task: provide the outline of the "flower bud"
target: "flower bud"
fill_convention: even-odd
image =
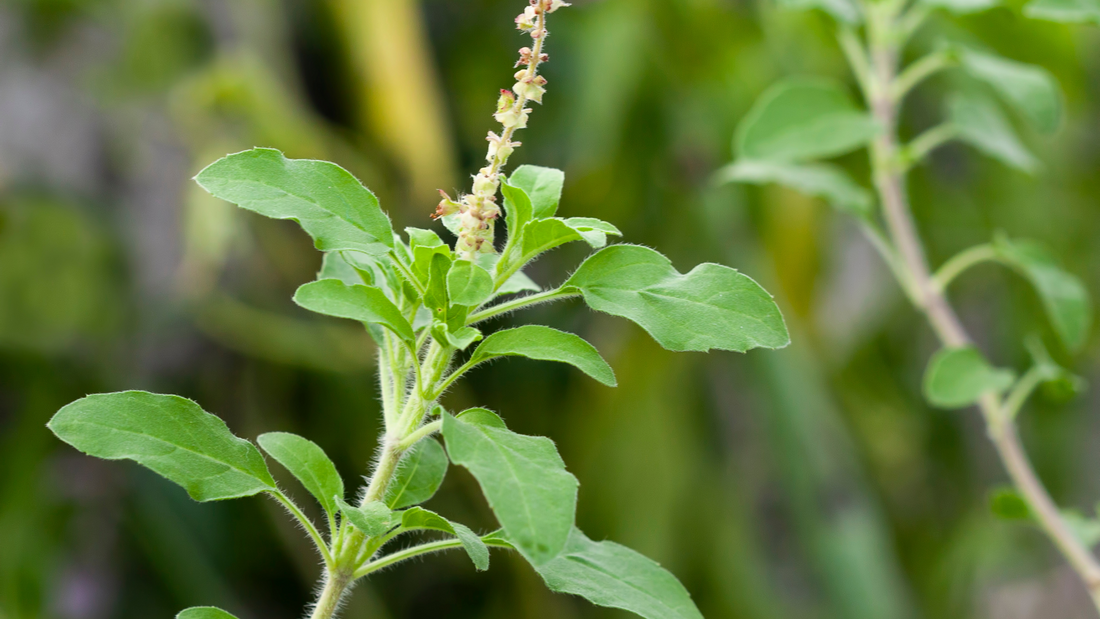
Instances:
[[[500,185],[495,175],[490,176],[488,168],[484,169],[474,178],[473,189],[476,194],[483,195],[494,195]]]
[[[548,13],[552,13],[560,8],[565,7],[571,6],[571,4],[563,1],[564,0],[544,0],[544,10]]]
[[[516,82],[514,89],[515,93],[524,98],[542,104],[542,97],[546,89],[533,83],[525,82]]]
[[[515,20],[518,29],[525,31],[530,31],[536,27],[538,18],[537,16],[538,10],[536,6],[528,6],[521,15],[517,16]]]
[[[513,92],[506,89],[502,89],[497,105],[497,113],[501,113],[509,110],[514,107],[515,101],[515,96]]]
[[[447,193],[440,189],[439,192],[442,198],[435,212],[431,217],[434,219],[454,214],[459,212],[461,205],[450,198]]]

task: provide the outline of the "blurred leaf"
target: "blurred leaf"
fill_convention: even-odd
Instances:
[[[261,448],[287,469],[315,498],[329,516],[332,517],[339,511],[333,496],[344,496],[344,484],[335,466],[321,448],[313,442],[297,435],[283,432],[273,432],[259,435],[257,441]]]
[[[458,523],[454,523],[433,512],[417,507],[413,507],[403,512],[401,524],[403,528],[412,530],[423,529],[445,532],[459,539],[464,549],[469,556],[478,571],[488,570],[489,564],[489,551],[482,539],[466,526]]]
[[[492,277],[486,270],[467,260],[458,260],[453,263],[446,277],[446,283],[449,299],[452,304],[476,307],[488,300],[492,296],[494,283]]]
[[[1027,17],[1058,22],[1079,23],[1093,23],[1100,26],[1100,0],[1035,0],[1024,7],[1024,13]]]
[[[948,117],[958,133],[959,139],[967,143],[989,156],[999,160],[1003,163],[1029,173],[1034,173],[1039,167],[1039,163],[1020,141],[1011,125],[1001,112],[996,103],[986,97],[975,94],[956,93],[948,99]]]
[[[237,619],[236,617],[227,612],[214,607],[192,607],[178,613],[175,619]]]
[[[981,12],[1000,5],[1000,0],[920,0],[920,3],[931,8],[941,8],[956,14],[968,14]]]
[[[91,395],[63,407],[48,423],[48,427],[62,440],[88,455],[111,460],[128,459],[143,465],[183,487],[193,499],[200,502],[244,497],[276,489],[260,452],[251,443],[232,434],[221,419],[202,410],[196,403],[181,397],[136,391]]]
[[[514,172],[508,177],[508,182],[515,187],[522,189],[529,199],[532,209],[531,214],[534,219],[551,217],[555,214],[559,204],[564,183],[564,173],[560,170],[544,167],[529,165],[523,165],[516,168]]]
[[[505,356],[524,356],[532,359],[554,361],[571,364],[603,384],[614,387],[617,383],[612,369],[591,344],[578,336],[539,325],[528,325],[520,327],[496,332],[487,337],[474,351],[469,362],[473,364],[479,364],[494,358]]]
[[[764,92],[738,126],[734,142],[734,150],[739,159],[786,162],[793,162],[832,157],[845,154],[868,144],[880,129],[868,113],[855,105],[843,86],[829,79],[812,77],[788,78],[772,86]]]
[[[993,514],[999,518],[1007,520],[1028,520],[1032,518],[1031,510],[1025,499],[1013,487],[996,489],[990,496],[990,507]]]
[[[1041,131],[1049,133],[1054,132],[1060,124],[1062,115],[1062,100],[1060,88],[1054,76],[1044,68],[1014,61],[992,54],[967,49],[961,51],[962,66],[971,76],[988,84]]]
[[[1079,278],[1063,270],[1043,247],[1034,242],[1015,240],[999,235],[993,244],[1001,260],[1014,268],[1031,282],[1042,301],[1047,314],[1057,333],[1068,350],[1075,352],[1080,350],[1088,340],[1092,317],[1092,304],[1087,290]]]
[[[1063,509],[1061,513],[1062,518],[1075,537],[1087,548],[1091,548],[1100,542],[1100,522],[1095,518],[1087,517],[1075,510],[1067,509]]]
[[[400,509],[425,502],[434,495],[444,480],[448,467],[448,458],[443,448],[435,439],[427,438],[414,445],[402,458],[394,478],[387,488],[385,502],[392,509]]]
[[[368,537],[376,537],[385,533],[396,524],[394,514],[384,503],[377,501],[370,502],[360,507],[354,507],[345,502],[341,496],[334,497],[344,518]]]
[[[562,286],[563,290],[575,289],[582,294],[589,306],[596,310],[630,319],[642,327],[666,349],[677,351],[707,351],[715,349],[743,352],[756,347],[779,348],[790,342],[783,318],[772,297],[752,279],[729,267],[707,263],[698,266],[686,275],[678,273],[667,258],[652,249],[630,245],[614,245],[591,255]]]
[[[793,164],[763,161],[742,160],[729,165],[717,174],[720,181],[758,184],[777,183],[809,195],[822,198],[839,210],[861,217],[871,216],[875,204],[870,192],[855,182],[841,168],[828,164]]]
[[[294,296],[294,302],[304,308],[320,314],[382,325],[406,341],[413,342],[415,338],[412,328],[399,309],[388,299],[383,291],[377,287],[361,285],[348,286],[340,280],[326,279],[308,283],[299,287]]]
[[[924,379],[924,392],[927,399],[933,406],[950,409],[961,408],[974,404],[986,393],[1002,393],[1011,387],[1015,380],[1015,373],[1010,370],[995,368],[989,364],[978,350],[969,346],[960,348],[945,348],[936,353],[929,363]]]
[[[393,232],[388,217],[381,211],[376,197],[347,171],[333,163],[311,160],[290,160],[274,149],[257,148],[227,156],[211,164],[196,176],[195,180],[213,195],[265,216],[277,219],[294,219],[314,238],[316,248],[323,251],[354,250],[373,255],[384,255],[394,247]]]
[[[594,542],[574,527],[570,533],[568,542],[560,555],[549,562],[536,568],[552,591],[582,596],[596,605],[627,610],[649,619],[702,619],[702,615],[696,607],[689,593],[672,574],[650,559],[624,546],[608,541]]]
[[[575,477],[568,472],[552,441],[546,438],[520,435],[503,428],[463,421],[443,413],[443,433],[450,458],[454,463],[468,468],[477,480],[499,522],[518,551],[534,565],[542,565],[556,557],[565,545],[574,521],[578,483]]]
[[[819,9],[824,11],[838,21],[849,24],[858,24],[862,21],[862,17],[859,6],[851,0],[778,0],[777,4],[783,8],[791,10],[806,10]]]

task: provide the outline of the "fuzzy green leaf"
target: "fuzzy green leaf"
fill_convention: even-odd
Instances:
[[[477,407],[464,410],[454,417],[466,423],[484,425],[505,429],[508,428],[502,418],[494,412],[484,408]]]
[[[233,615],[215,607],[192,607],[180,612],[176,615],[176,619],[238,619]]]
[[[194,179],[213,195],[270,218],[296,220],[314,240],[316,248],[323,251],[356,250],[375,255],[384,255],[394,247],[393,232],[389,219],[382,211],[375,196],[347,171],[333,163],[311,160],[290,160],[274,149],[257,148],[227,156],[213,163],[198,174]]]
[[[995,55],[972,50],[962,50],[960,57],[962,65],[969,75],[988,84],[1041,131],[1049,133],[1054,132],[1060,124],[1063,106],[1061,92],[1054,76],[1044,68],[1011,60]]]
[[[796,164],[762,161],[742,160],[732,164],[719,173],[719,181],[759,184],[778,183],[809,195],[822,198],[839,210],[861,217],[866,217],[872,215],[874,202],[870,192],[856,183],[839,167],[828,164]]]
[[[931,8],[941,8],[956,14],[971,14],[981,12],[995,7],[1001,4],[1000,0],[920,0],[920,3]]]
[[[599,606],[628,610],[647,619],[703,619],[688,592],[674,576],[655,562],[629,548],[610,541],[594,542],[574,527],[562,553],[551,561],[535,568],[551,590],[581,596]]]
[[[458,538],[467,553],[478,571],[486,571],[489,566],[489,551],[482,539],[470,529],[464,525],[452,522],[433,512],[417,507],[413,507],[402,513],[402,528],[410,530],[432,530],[444,532]]]
[[[450,302],[457,305],[474,306],[480,305],[489,299],[493,292],[494,281],[491,275],[483,268],[467,260],[457,260],[452,265],[447,275],[446,280],[447,289]]]
[[[1100,0],[1036,0],[1024,6],[1024,13],[1027,17],[1065,23],[1092,23],[1100,26]]]
[[[372,274],[368,271],[361,272],[343,257],[340,252],[326,252],[323,257],[322,267],[317,275],[317,280],[330,279],[337,279],[350,286],[355,285],[374,285]],[[366,273],[370,281],[365,280],[361,273]]]
[[[415,339],[411,325],[401,312],[379,287],[359,285],[348,286],[342,280],[326,279],[305,284],[298,288],[293,299],[299,306],[314,312],[330,316],[355,320],[362,322],[382,325],[404,340],[411,342]]]
[[[443,413],[443,434],[451,461],[470,470],[478,482],[499,522],[518,551],[534,565],[542,565],[557,556],[565,544],[574,521],[578,483],[575,477],[568,472],[552,441],[546,438],[520,435],[503,428],[466,422]]]
[[[827,13],[839,22],[851,25],[859,24],[862,20],[860,11],[856,3],[851,0],[778,0],[778,6],[790,10],[806,10],[819,9]]]
[[[475,350],[471,357],[471,363],[478,364],[497,357],[508,356],[522,356],[539,360],[554,361],[571,364],[603,384],[614,387],[617,383],[612,369],[593,346],[583,339],[575,335],[539,325],[527,325],[522,327],[495,332],[486,338]]]
[[[947,409],[961,408],[977,403],[981,396],[987,393],[1002,393],[1011,387],[1015,381],[1015,374],[1012,370],[996,368],[990,365],[976,348],[968,347],[942,349],[934,355],[929,364],[924,379],[924,391],[926,399],[934,406]]]
[[[433,248],[443,246],[444,242],[440,238],[434,231],[412,227],[404,228],[410,240],[410,248],[421,247]]]
[[[1075,352],[1081,349],[1088,340],[1092,319],[1092,303],[1087,290],[1079,278],[1063,270],[1043,247],[1033,242],[1014,240],[1001,236],[995,240],[994,246],[1001,261],[1012,267],[1029,280],[1039,296],[1055,330],[1068,350]]]
[[[986,97],[975,94],[955,93],[948,101],[948,117],[957,131],[960,139],[989,156],[999,160],[1009,166],[1031,173],[1038,169],[1039,163],[1020,141],[1011,125],[994,101]]]
[[[735,137],[734,148],[738,158],[764,161],[795,162],[838,156],[867,145],[878,132],[880,128],[867,112],[858,108],[841,85],[830,80],[819,78],[792,78],[772,86],[760,97],[738,127]]]
[[[601,248],[607,244],[607,235],[621,236],[621,232],[614,226],[598,219],[577,217],[565,219],[557,218],[549,218],[532,221],[525,226],[522,238],[522,262],[527,262],[549,250],[573,241],[584,241],[594,248]]]
[[[532,209],[531,215],[534,219],[551,217],[556,213],[560,200],[564,183],[564,173],[557,169],[528,165],[524,165],[516,168],[507,181],[513,186],[522,189],[529,198]]]
[[[374,501],[360,507],[354,507],[345,502],[342,497],[336,495],[334,499],[343,517],[355,527],[369,537],[376,537],[384,534],[396,524],[394,514],[385,504],[379,501]]]
[[[287,469],[316,499],[329,516],[334,516],[338,509],[333,496],[344,496],[344,484],[334,464],[319,446],[309,440],[291,433],[274,432],[261,435],[256,439],[262,449]]]
[[[505,218],[508,234],[511,240],[518,239],[527,223],[533,219],[534,209],[529,196],[523,189],[511,184],[510,179],[504,181],[501,185],[501,189],[504,200]]]
[[[201,502],[244,497],[275,489],[275,485],[260,453],[252,443],[233,435],[221,419],[204,411],[197,403],[181,397],[136,391],[87,396],[62,408],[46,425],[63,441],[89,455],[110,460],[129,459],[145,466],[183,487],[193,499]]]
[[[419,442],[403,456],[398,466],[397,472],[386,493],[386,504],[393,509],[399,509],[423,503],[434,495],[444,480],[448,467],[448,458],[442,446],[436,440],[429,438]]]
[[[441,321],[435,321],[432,326],[432,336],[438,341],[458,350],[464,350],[474,342],[482,339],[482,335],[480,331],[474,327],[466,326],[455,329],[451,329],[448,324]]]
[[[630,245],[613,245],[589,257],[561,288],[579,291],[594,310],[628,318],[638,324],[667,349],[677,351],[705,351],[716,349],[743,352],[756,347],[779,348],[789,344],[789,336],[782,316],[772,297],[752,279],[729,267],[707,263],[698,266],[686,275],[678,273],[667,258],[652,249]]]
[[[497,296],[501,295],[512,294],[525,291],[540,292],[542,288],[521,271],[518,271],[508,279],[497,291]]]

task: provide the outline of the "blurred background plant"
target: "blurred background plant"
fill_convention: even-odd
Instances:
[[[370,338],[344,323],[310,317],[289,296],[318,269],[319,256],[292,223],[263,220],[207,197],[189,178],[217,156],[257,145],[339,162],[377,193],[396,224],[427,227],[440,188],[455,190],[479,165],[497,89],[510,84],[505,67],[522,38],[500,17],[515,14],[506,0],[6,0],[0,17],[0,619],[169,617],[180,607],[210,602],[247,618],[293,618],[309,597],[315,557],[272,507],[259,501],[196,506],[180,489],[136,467],[85,459],[51,437],[43,425],[60,406],[89,392],[141,388],[193,397],[245,436],[282,429],[314,437],[349,475],[364,471],[375,444],[376,394]],[[715,187],[711,175],[730,159],[733,128],[759,94],[781,76],[806,72],[848,78],[825,17],[777,11],[767,0],[591,0],[561,14],[547,75],[557,86],[516,158],[567,170],[562,212],[608,219],[636,242],[659,246],[681,268],[704,260],[736,265],[778,295],[793,335],[790,349],[756,355],[666,353],[631,324],[563,305],[539,309],[540,319],[591,339],[616,369],[621,387],[607,390],[564,368],[522,361],[488,367],[471,376],[454,398],[506,410],[513,393],[535,404],[508,417],[515,431],[554,436],[582,485],[578,522],[594,539],[612,538],[657,559],[682,579],[707,617],[855,619],[1089,617],[1089,600],[1040,534],[990,515],[988,493],[1006,480],[976,416],[927,408],[919,390],[925,361],[938,345],[852,224],[817,202],[782,188]],[[1100,282],[1100,30],[1024,20],[1016,3],[939,26],[1054,72],[1067,95],[1067,122],[1055,136],[1026,136],[1046,168],[1034,178],[1016,172],[950,145],[912,176],[913,205],[934,264],[1000,230],[1045,241],[1094,292]],[[615,615],[547,592],[526,564],[506,559],[482,576],[457,554],[385,573],[357,590],[346,617],[611,617]],[[1091,512],[1100,488],[1096,389],[1068,402],[1052,392],[1034,400],[1021,428],[1035,464],[1059,504]],[[988,352],[1025,362],[1014,333],[1047,330],[1039,301],[1025,283],[994,267],[981,267],[954,296],[966,325]],[[433,502],[470,523],[493,527],[471,477],[456,472]],[[564,249],[531,266],[533,279],[577,265],[581,249]],[[1100,385],[1100,344],[1094,336],[1074,371]],[[916,94],[906,119],[926,127],[941,103]],[[244,526],[266,510],[268,527]],[[864,172],[866,162],[853,156],[843,163]]]

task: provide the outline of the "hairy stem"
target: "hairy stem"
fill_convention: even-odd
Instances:
[[[467,325],[473,325],[488,319],[520,309],[547,302],[579,296],[579,292],[572,292],[557,289],[531,295],[509,301],[487,308],[469,316],[467,320]]]
[[[869,5],[868,32],[872,81],[868,92],[872,113],[884,129],[872,146],[872,162],[875,186],[879,194],[887,227],[918,296],[916,302],[945,346],[956,347],[969,343],[970,339],[944,295],[942,288],[931,276],[920,239],[913,222],[904,185],[904,170],[899,166],[896,134],[898,103],[893,96],[896,87],[898,54],[897,15],[875,10],[877,5]],[[1014,484],[1030,505],[1043,529],[1082,579],[1100,610],[1100,564],[1087,548],[1073,535],[1055,504],[1037,476],[1023,449],[1013,420],[1001,406],[997,395],[988,395],[980,401],[980,408],[987,423],[989,435]]]

